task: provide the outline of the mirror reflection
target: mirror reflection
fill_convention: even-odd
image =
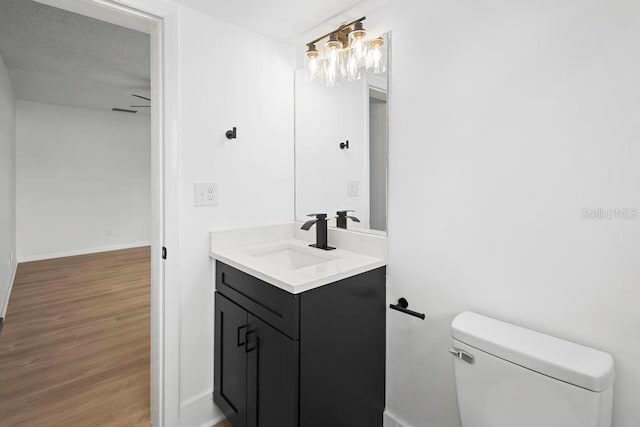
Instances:
[[[381,233],[386,233],[387,223],[388,83],[388,62],[384,70],[370,70],[363,72],[360,79],[353,81],[345,80],[330,88],[321,81],[309,81],[303,67],[295,72],[295,158],[296,176],[295,199],[296,221],[306,221],[309,214],[323,212],[328,214],[330,218],[336,217],[338,211],[349,211],[343,217],[332,219],[329,226]],[[387,34],[381,37],[386,47],[385,56],[388,56],[389,38]]]

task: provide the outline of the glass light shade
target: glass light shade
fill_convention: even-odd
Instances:
[[[308,50],[305,57],[305,73],[308,80],[317,80],[321,78],[322,70],[322,66],[321,61],[318,50]]]
[[[366,65],[367,70],[375,74],[382,73],[386,71],[386,64],[387,60],[386,55],[386,48],[384,44],[384,40],[380,37],[375,39],[370,42],[369,49],[367,54]]]
[[[329,87],[335,86],[337,84],[338,78],[342,68],[343,52],[343,45],[333,34],[325,46],[325,50],[324,67],[323,67],[325,82]]]
[[[348,49],[344,54],[342,70],[342,77],[348,81],[354,81],[359,80],[362,76],[361,72],[364,61],[358,58],[355,53],[353,49]]]
[[[322,77],[327,87],[333,87],[337,85],[340,72],[340,69],[332,65],[327,57],[322,59]]]
[[[368,43],[366,39],[366,30],[362,29],[355,29],[349,33],[349,47],[357,59],[362,60],[364,59],[367,53],[368,47]]]

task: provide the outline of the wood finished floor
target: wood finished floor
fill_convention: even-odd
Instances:
[[[150,248],[137,248],[117,251],[19,264],[3,331],[0,335],[0,426],[120,426],[150,425]]]

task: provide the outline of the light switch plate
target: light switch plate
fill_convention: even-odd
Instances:
[[[348,181],[347,196],[350,197],[358,197],[359,195],[359,181]]]
[[[194,183],[195,195],[194,193],[195,201],[195,207],[208,206],[213,206],[218,205],[219,195],[219,183]]]

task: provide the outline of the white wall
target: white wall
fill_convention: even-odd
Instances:
[[[15,99],[12,85],[2,56],[0,56],[0,317],[4,317],[10,290],[16,266],[16,201],[15,184],[16,180],[15,155]]]
[[[295,149],[296,165],[296,220],[307,221],[307,214],[321,212],[328,213],[331,219],[338,210],[350,209],[357,211],[353,214],[361,220],[360,224],[349,221],[349,228],[360,226],[369,229],[369,92],[366,78],[353,82],[342,82],[336,87],[326,87],[322,82],[306,80],[303,68],[296,70],[295,85],[295,133],[296,145]],[[358,196],[348,196],[348,183],[356,180],[359,184]],[[349,140],[349,149],[340,149],[339,143]],[[333,218],[329,224],[335,226]]]
[[[180,417],[182,426],[201,426],[220,414],[214,408],[211,398],[213,387],[213,331],[214,289],[213,262],[208,256],[208,233],[213,230],[288,222],[293,221],[293,75],[294,49],[191,10],[184,8],[180,12],[180,119],[179,128],[181,181],[180,270]],[[220,184],[219,206],[194,208],[194,182],[216,182]],[[233,126],[237,127],[237,140],[227,140],[224,133]]]
[[[616,360],[614,427],[636,426],[640,417],[638,394],[640,387],[640,309],[640,220],[581,220],[581,208],[640,208],[640,120],[640,3],[631,0],[443,1],[394,0],[382,9],[367,14],[368,21],[393,30],[390,99],[390,187],[388,288],[390,298],[407,297],[413,309],[426,312],[425,322],[393,312],[388,313],[388,360],[387,409],[413,427],[459,427],[449,345],[450,322],[460,311],[471,310],[610,352]]]
[[[17,105],[17,198],[18,256],[21,261],[100,251],[104,249],[144,245],[149,243],[150,191],[150,122],[148,117],[120,113],[29,102],[18,100]]]

